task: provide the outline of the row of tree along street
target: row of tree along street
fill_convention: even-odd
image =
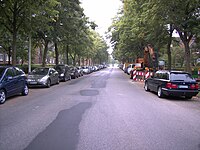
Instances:
[[[167,64],[169,69],[179,66],[180,67],[185,67],[185,71],[191,72],[191,65],[195,66],[197,61],[196,61],[200,56],[200,5],[199,0],[184,0],[186,1],[178,0],[167,0],[169,1],[161,0],[152,0],[154,1],[144,0],[139,1],[137,0],[124,0],[122,9],[121,9],[111,25],[109,30],[111,41],[113,45],[114,49],[113,54],[114,58],[119,60],[122,62],[131,62],[139,57],[143,57],[143,50],[146,45],[149,44],[153,45],[156,52],[159,60],[164,60]],[[179,36],[178,38],[173,37],[173,33],[176,31]]]
[[[47,56],[50,50],[50,44],[53,49],[53,56],[57,65],[61,61],[66,64],[70,64],[70,62],[74,65],[80,62],[80,59],[91,59],[94,64],[100,64],[108,60],[108,53],[107,51],[108,47],[105,41],[94,29],[98,26],[93,22],[89,21],[89,18],[86,17],[84,13],[79,0],[25,0],[0,0],[0,52],[9,55],[9,62],[12,61],[12,65],[16,65],[20,59],[22,63],[38,57],[36,49],[40,49],[42,54],[42,65],[45,66],[46,64]],[[31,52],[31,58],[30,55],[30,50]]]

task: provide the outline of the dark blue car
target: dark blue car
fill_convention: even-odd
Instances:
[[[6,100],[8,97],[20,94],[24,95],[28,95],[29,90],[27,84],[26,80],[26,76],[24,72],[20,69],[16,67],[8,66],[0,66],[0,104],[3,104]]]
[[[171,96],[183,96],[187,99],[191,99],[192,97],[197,95],[199,91],[198,88],[199,88],[198,84],[194,78],[192,78],[191,74],[181,71],[176,71],[160,70],[155,73],[155,75],[147,79],[146,78],[144,89],[147,91],[153,91],[157,93],[158,97]]]

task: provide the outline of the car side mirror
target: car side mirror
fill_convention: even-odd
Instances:
[[[49,75],[52,75],[54,73],[51,71],[50,70]]]

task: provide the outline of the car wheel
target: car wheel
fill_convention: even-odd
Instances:
[[[47,88],[50,88],[51,84],[51,82],[49,78],[47,81],[47,86],[46,84]]]
[[[144,87],[145,91],[150,91],[149,86],[148,88],[148,83],[146,81]]]
[[[0,90],[0,104],[1,104],[5,103],[6,99],[6,94],[4,90]]]
[[[29,91],[29,89],[27,85],[25,83],[24,89],[23,87],[22,95],[24,96],[28,95]]]
[[[63,81],[66,82],[67,81],[66,74]]]
[[[159,98],[160,98],[164,97],[163,92],[161,87],[158,87],[158,89],[157,94]]]
[[[60,82],[59,78],[58,77],[56,84],[59,84]]]

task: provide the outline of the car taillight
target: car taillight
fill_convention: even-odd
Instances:
[[[167,83],[166,86],[166,88],[173,89],[177,89],[178,87],[178,85],[176,84],[171,83]]]
[[[198,89],[199,87],[199,85],[197,84],[191,84],[190,87],[190,89]]]

